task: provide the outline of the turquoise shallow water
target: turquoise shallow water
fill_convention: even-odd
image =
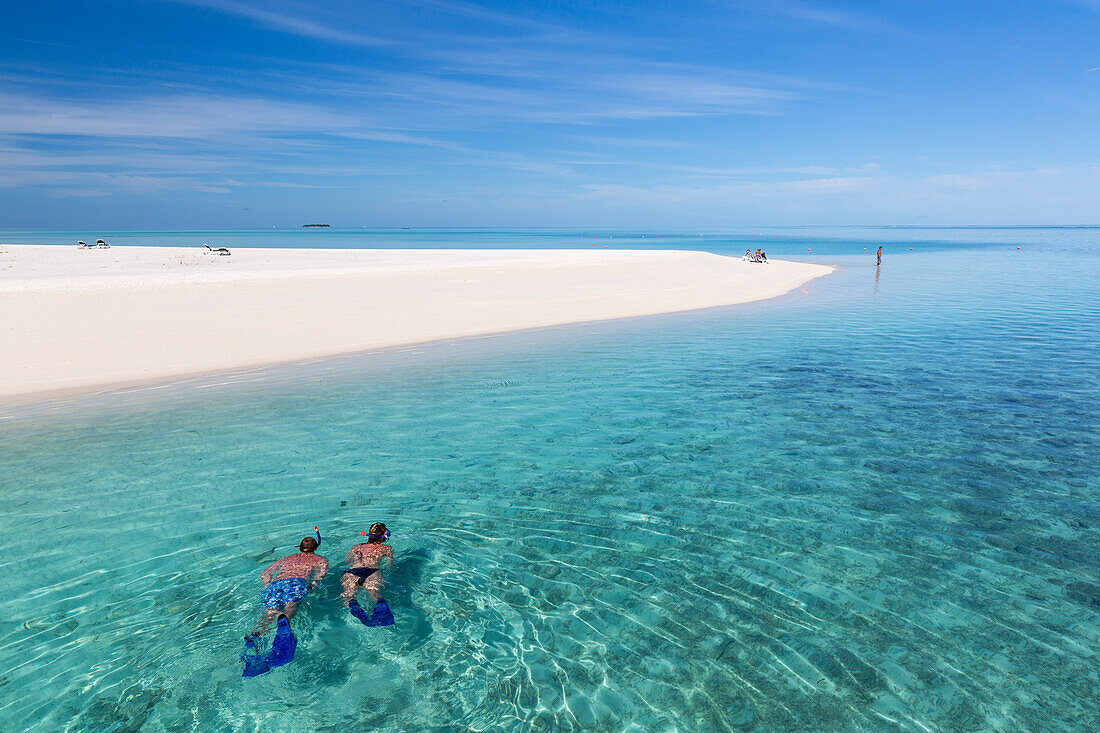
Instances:
[[[0,603],[0,730],[144,731],[211,730],[318,731],[1088,730],[1100,723],[1100,431],[1098,351],[1100,240],[1096,230],[783,230],[769,233],[768,252],[837,263],[842,269],[794,296],[742,307],[538,331],[269,369],[59,403],[0,409],[0,528],[7,539]],[[327,537],[321,551],[336,561],[371,521],[389,523],[398,560],[386,591],[398,623],[389,630],[364,629],[342,610],[334,573],[294,621],[300,644],[296,662],[253,681],[240,679],[240,640],[257,616],[258,572],[319,524]],[[660,244],[742,252],[750,234],[679,235]],[[890,243],[880,272],[861,249],[882,239]],[[477,246],[478,233],[450,233],[451,246]],[[500,235],[534,247],[538,232]]]

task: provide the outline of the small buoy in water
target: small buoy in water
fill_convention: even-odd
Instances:
[[[913,248],[909,248],[910,251],[913,251]]]
[[[808,252],[811,251],[811,248],[808,248],[807,250]]]
[[[867,251],[867,248],[863,248],[863,251]]]
[[[1018,247],[1017,246],[1017,250],[1019,250],[1022,248]]]

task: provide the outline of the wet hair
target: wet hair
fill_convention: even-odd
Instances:
[[[315,552],[319,545],[316,538],[306,536],[299,544],[299,550],[303,552]]]
[[[387,528],[384,523],[379,522],[371,525],[368,531],[368,543],[380,543],[384,542],[386,538]]]

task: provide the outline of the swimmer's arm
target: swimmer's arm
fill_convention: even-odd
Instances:
[[[392,547],[386,546],[386,556],[389,560],[389,567],[392,569],[394,562],[394,555]]]
[[[316,574],[310,586],[311,590],[316,589],[327,573],[329,568],[327,558],[321,557],[321,564],[318,566]]]
[[[272,564],[261,573],[261,577],[263,584],[266,587],[271,582],[273,578],[279,571],[281,567],[282,559]]]

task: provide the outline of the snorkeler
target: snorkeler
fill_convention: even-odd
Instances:
[[[265,587],[261,594],[261,600],[265,608],[255,630],[245,637],[245,650],[241,657],[244,667],[242,677],[255,677],[293,661],[297,642],[288,622],[296,613],[298,605],[308,592],[316,588],[327,572],[328,564],[326,557],[315,554],[320,542],[320,532],[315,528],[317,536],[304,538],[299,545],[299,553],[278,560],[263,571],[261,575]],[[262,638],[272,620],[277,619],[276,633],[269,652],[263,655]]]
[[[393,625],[394,618],[384,598],[381,597],[381,589],[384,582],[381,570],[382,561],[388,558],[391,569],[393,564],[393,549],[384,543],[391,534],[384,523],[376,523],[371,525],[369,532],[364,533],[368,538],[367,542],[355,545],[348,555],[349,569],[345,571],[341,579],[343,590],[342,597],[345,605],[353,615],[365,625],[372,626]],[[366,588],[374,602],[372,611],[369,615],[356,600],[360,588]]]
[[[278,560],[263,571],[261,577],[265,587],[261,594],[261,600],[265,609],[253,634],[257,636],[264,634],[271,622],[281,615],[285,616],[288,621],[297,613],[298,605],[307,593],[316,588],[328,571],[328,559],[315,553],[319,545],[319,540],[312,537],[304,537],[299,546],[299,553]]]

